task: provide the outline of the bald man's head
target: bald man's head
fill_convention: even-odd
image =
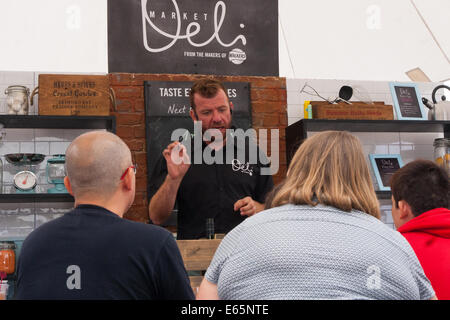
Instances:
[[[131,153],[127,145],[117,136],[109,132],[95,131],[83,134],[76,138],[69,146],[66,152],[66,170],[75,198],[91,193],[103,197],[111,196],[117,189],[119,185],[121,176],[126,169],[132,165],[132,160]]]

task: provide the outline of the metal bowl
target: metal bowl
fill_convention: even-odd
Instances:
[[[36,165],[40,163],[45,159],[45,155],[43,154],[27,153],[16,153],[12,154],[7,154],[5,155],[5,159],[10,163],[14,165]]]

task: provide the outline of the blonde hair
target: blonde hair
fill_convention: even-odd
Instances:
[[[268,197],[270,198],[266,203],[266,209],[287,204],[307,204],[313,206],[320,204],[332,206],[347,212],[356,209],[371,215],[379,219],[380,215],[379,203],[375,193],[367,164],[359,140],[348,132],[342,131],[324,131],[306,139],[297,150],[291,161],[285,181]]]

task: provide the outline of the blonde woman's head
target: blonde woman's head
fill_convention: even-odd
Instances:
[[[275,207],[290,203],[295,204],[306,204],[314,206],[318,204],[329,205],[348,212],[354,209],[362,211],[378,218],[380,217],[379,204],[373,186],[369,170],[359,140],[348,132],[342,131],[324,131],[306,139],[297,150],[290,164],[285,181],[279,186],[266,204],[267,208]]]

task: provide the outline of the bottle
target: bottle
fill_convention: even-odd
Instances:
[[[310,102],[309,100],[305,100],[304,103],[304,110],[303,108],[304,114],[304,119],[309,119],[308,106],[309,108]]]
[[[206,221],[206,238],[209,239],[214,239],[214,218],[207,218]]]
[[[12,241],[3,241],[1,242],[0,243],[0,273],[11,274],[15,273],[15,243]]]
[[[308,119],[312,119],[313,118],[312,113],[312,106],[310,103],[307,108],[308,112]]]
[[[9,285],[7,280],[0,280],[0,300],[7,300],[8,292]]]

